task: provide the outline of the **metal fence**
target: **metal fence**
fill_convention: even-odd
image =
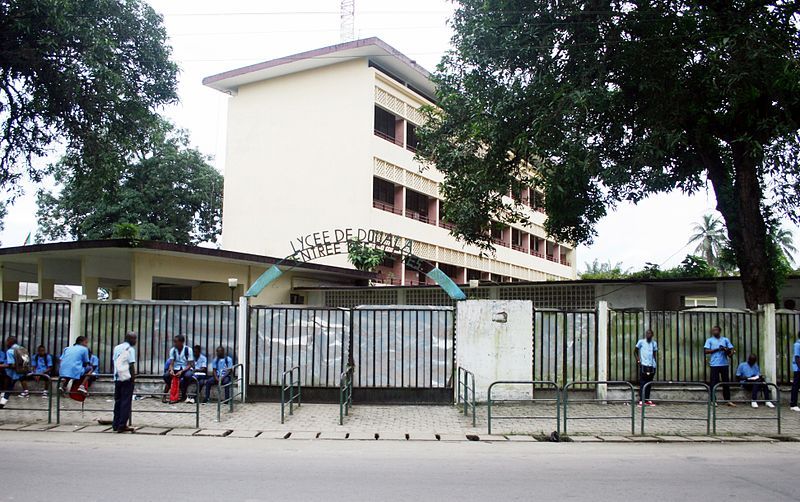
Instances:
[[[536,310],[534,314],[533,339],[533,375],[535,380],[552,381],[562,385],[570,381],[597,380],[596,356],[597,352],[597,319],[595,310],[562,311]]]
[[[355,365],[354,386],[364,388],[451,388],[453,383],[454,344],[453,309],[437,307],[396,308],[388,307],[361,307],[352,311],[353,358]]]
[[[207,357],[212,358],[216,347],[222,345],[226,350],[226,354],[236,360],[237,342],[238,306],[217,302],[193,302],[135,301],[126,300],[122,301],[83,301],[82,306],[82,334],[88,336],[90,347],[98,357],[101,373],[111,373],[113,347],[122,342],[126,331],[133,330],[138,334],[137,347],[137,371],[143,374],[161,374],[175,335],[181,334],[186,337],[186,344],[190,347],[198,343]]]
[[[281,377],[285,371],[295,366],[300,367],[300,385],[314,387],[338,387],[339,376],[346,365],[350,314],[349,310],[324,308],[293,308],[251,307],[249,330],[249,385],[277,386],[281,384]]]
[[[756,312],[705,311],[635,311],[613,310],[609,312],[608,343],[608,379],[638,382],[639,378],[634,352],[636,342],[645,336],[646,329],[652,329],[659,348],[657,355],[657,379],[679,381],[707,381],[708,366],[703,350],[703,346],[713,326],[720,325],[723,335],[730,339],[737,351],[730,365],[735,367],[740,360],[745,360],[749,352],[760,353],[759,335],[762,321]]]
[[[3,344],[7,336],[14,335],[20,345],[25,346],[32,356],[39,345],[44,345],[49,353],[57,356],[68,342],[69,338],[70,318],[70,306],[69,302],[41,301],[43,302],[0,302],[0,328],[2,332]]]
[[[778,383],[787,383],[792,381],[792,371],[793,345],[800,337],[800,312],[778,312],[776,315],[776,338],[777,366]]]

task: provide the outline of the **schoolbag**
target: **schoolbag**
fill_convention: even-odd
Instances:
[[[29,353],[27,349],[23,347],[19,346],[14,349],[14,371],[19,374],[26,374],[30,372],[31,368],[31,358]]]
[[[114,367],[116,371],[118,381],[127,381],[131,379],[130,364],[130,347],[126,347],[119,354],[114,361]]]

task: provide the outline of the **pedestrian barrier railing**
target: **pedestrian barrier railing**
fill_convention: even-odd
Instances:
[[[223,379],[218,380],[217,391],[217,422],[221,422],[221,411],[224,404],[229,404],[229,413],[234,413],[234,402],[238,396],[240,403],[244,403],[244,364],[235,364],[231,369],[229,373],[230,379],[227,384],[223,384]]]
[[[630,382],[624,381],[574,381],[566,384],[562,390],[564,433],[568,434],[568,420],[597,420],[630,419],[631,430],[631,434],[635,434],[635,424],[636,420],[635,413],[635,394],[634,387]],[[587,415],[576,416],[569,419],[569,403],[623,403],[629,405],[629,414],[617,416],[601,415],[597,416]],[[588,385],[622,386],[630,393],[627,398],[606,398],[600,399],[596,398],[588,399],[590,398],[569,399],[569,393],[571,388],[578,385]]]
[[[300,370],[299,366],[295,366],[290,369],[283,372],[281,379],[282,384],[281,393],[281,423],[285,423],[285,409],[287,402],[289,407],[289,415],[293,415],[293,405],[296,401],[298,408],[301,404]],[[287,375],[288,377],[288,384],[287,381]]]
[[[717,420],[742,420],[742,417],[719,417],[717,411],[718,402],[747,404],[752,403],[752,399],[731,400],[717,401],[717,391],[721,386],[730,385],[735,385],[728,382],[722,382],[715,385],[711,390],[711,402],[713,435],[717,433]],[[774,399],[769,400],[770,402],[774,401],[775,407],[775,416],[748,416],[746,421],[777,421],[777,433],[781,435],[781,412],[780,389],[776,384],[767,382],[752,382],[752,385],[762,385],[775,390]]]
[[[561,404],[560,397],[561,393],[558,384],[553,381],[549,381],[545,380],[541,381],[503,380],[491,383],[488,389],[487,398],[488,434],[492,434],[492,420],[555,420],[556,424],[556,432],[560,434],[560,430],[561,420],[560,416]],[[493,405],[496,403],[507,403],[509,402],[534,404],[539,403],[555,403],[556,407],[556,412],[555,416],[550,415],[546,416],[503,416],[493,415]],[[531,398],[525,399],[493,399],[492,394],[493,388],[498,385],[507,386],[511,385],[516,386],[530,386],[531,390]],[[537,388],[553,389],[555,394],[555,398],[539,398],[533,397]]]
[[[48,423],[52,423],[52,391],[51,378],[49,375],[40,373],[29,373],[21,376],[20,381],[37,380],[43,380],[45,383],[44,389],[37,391],[28,389],[28,396],[41,396],[47,398],[46,407],[36,407],[38,406],[17,408],[8,405],[14,401],[11,400],[2,408],[6,410],[35,411],[47,412]],[[4,395],[8,396],[22,396],[24,391],[7,390],[5,391],[0,391],[0,396]],[[18,397],[18,399],[24,399],[24,397]]]
[[[62,406],[61,386],[73,379],[59,376],[56,392],[56,423],[60,423],[62,413],[75,412],[92,412],[113,413],[113,400],[115,393],[111,391],[90,391],[85,401],[81,402],[81,407],[76,409],[67,408]],[[187,390],[193,383],[199,394],[194,396],[193,410],[188,410],[176,407],[169,409],[136,409],[132,407],[129,425],[133,425],[133,415],[141,413],[164,414],[190,414],[195,416],[195,427],[200,428],[200,407],[199,390],[200,386],[197,377],[190,375],[192,382],[188,385]],[[139,388],[139,393],[135,385],[145,383],[151,385],[160,385],[163,381],[163,375],[148,375],[136,374],[134,378],[134,395],[148,395],[155,398],[165,399],[169,397],[169,392],[153,392]],[[100,408],[86,407],[87,402],[91,404],[95,402],[92,398],[99,396],[110,398],[112,402],[112,408]],[[113,384],[113,374],[98,374],[93,376],[99,381]],[[71,393],[67,390],[66,394]]]
[[[349,409],[352,405],[353,389],[353,377],[354,369],[352,366],[348,366],[346,370],[340,374],[339,395],[339,425],[343,425],[344,417],[345,416],[349,415]]]
[[[463,401],[463,413],[466,417],[471,408],[472,413],[472,423],[474,428],[476,424],[476,411],[475,388],[475,377],[473,373],[460,366],[458,367],[457,386],[457,405],[460,405]]]
[[[706,421],[706,434],[710,434],[711,424],[711,390],[708,384],[701,382],[683,382],[661,381],[652,381],[645,384],[642,388],[642,393],[647,396],[652,387],[664,387],[679,388],[679,390],[700,390],[705,392],[705,400],[699,400],[675,399],[671,400],[661,399],[651,399],[651,401],[656,401],[660,404],[679,404],[700,405],[705,406],[706,410],[705,417],[669,416],[652,416],[646,419],[654,420],[695,421]],[[641,423],[640,430],[641,434],[645,434],[645,426],[647,405],[641,406]]]

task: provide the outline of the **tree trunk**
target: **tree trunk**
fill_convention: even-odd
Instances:
[[[761,211],[762,192],[757,170],[760,160],[756,155],[748,151],[740,142],[734,142],[731,146],[734,176],[725,166],[718,155],[705,156],[708,175],[716,194],[717,208],[725,220],[729,238],[740,272],[746,306],[750,309],[756,309],[760,304],[777,303],[777,293],[776,276],[768,248],[769,244],[767,226]]]

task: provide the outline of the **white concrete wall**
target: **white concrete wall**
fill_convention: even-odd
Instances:
[[[488,388],[492,382],[500,380],[532,380],[532,331],[533,311],[531,301],[468,300],[457,304],[457,365],[474,373],[476,382],[476,401],[486,401]],[[530,396],[530,388],[526,386],[497,386],[493,392],[493,398],[522,398]],[[507,322],[497,322],[496,318],[503,317],[504,312]]]

